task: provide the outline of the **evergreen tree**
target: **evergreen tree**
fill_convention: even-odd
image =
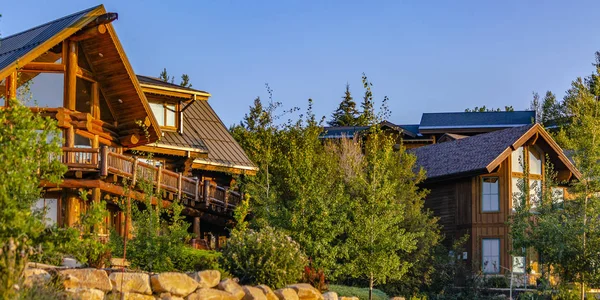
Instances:
[[[349,88],[349,84],[346,84],[346,88],[345,93],[336,111],[332,115],[332,120],[327,123],[331,126],[357,126],[358,122],[358,112],[356,109],[356,104],[354,101]]]
[[[555,95],[551,91],[547,91],[542,104],[542,114],[541,123],[546,125],[550,123],[548,122],[560,123],[561,119],[562,119],[563,115],[562,111],[563,109],[561,105],[557,100]]]
[[[374,102],[372,92],[371,90],[372,84],[368,79],[365,73],[363,73],[362,78],[363,86],[365,89],[365,93],[363,99],[361,103],[361,110],[362,108],[361,114],[358,119],[358,124],[362,126],[370,126],[376,124],[376,117],[374,107]]]
[[[539,95],[537,92],[533,92],[533,98],[530,104],[529,110],[535,112],[536,118],[536,122],[541,123],[542,123],[543,113],[542,104],[541,104]]]
[[[475,106],[475,107],[471,109],[469,108],[465,109],[465,112],[500,112],[502,111],[510,112],[514,111],[514,108],[511,106],[505,106],[503,110],[500,108],[487,108],[485,105],[481,107]]]
[[[170,76],[167,71],[166,68],[163,68],[163,71],[160,73],[159,78],[160,79],[165,82],[172,83],[174,83],[174,76]]]
[[[180,86],[190,88],[192,87],[192,84],[190,83],[190,79],[188,75],[186,74],[182,74],[181,77],[181,81]]]

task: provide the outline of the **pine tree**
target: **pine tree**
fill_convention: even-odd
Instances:
[[[562,117],[563,117],[561,104],[556,100],[556,96],[550,91],[547,91],[542,104],[542,114],[541,123],[546,125],[550,122],[560,122]]]
[[[181,77],[181,81],[180,86],[190,88],[192,87],[192,84],[190,83],[190,79],[188,75],[186,74],[182,74]]]
[[[332,115],[332,120],[327,123],[331,126],[358,126],[358,112],[356,109],[356,104],[354,101],[350,91],[349,84],[346,84],[346,88],[345,93],[336,111]]]
[[[174,76],[169,76],[169,74],[167,72],[166,68],[163,68],[163,71],[160,73],[159,78],[160,79],[165,82],[175,83],[174,82]]]

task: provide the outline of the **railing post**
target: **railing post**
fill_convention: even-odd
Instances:
[[[135,187],[137,176],[137,170],[138,162],[137,158],[133,157],[134,161],[133,163],[132,178],[132,186]]]
[[[178,173],[178,200],[181,201],[182,199],[182,173]]]
[[[229,195],[229,188],[227,187],[225,187],[224,192],[224,201],[225,211],[229,210],[228,209]]]
[[[210,197],[209,198],[210,186],[210,181],[208,180],[204,180],[203,185],[204,183],[203,190],[203,196],[205,204],[208,208],[209,205]]]
[[[195,200],[193,201],[198,202],[199,202],[199,195],[200,189],[199,191],[200,185],[200,179],[198,178],[196,178],[195,191]]]
[[[157,181],[156,183],[157,185],[156,190],[156,194],[160,195],[161,186],[162,178],[162,165],[161,163],[158,167]]]
[[[106,177],[108,174],[108,161],[107,163],[108,157],[108,147],[105,145],[104,144],[101,148],[101,153],[100,151],[101,156],[100,161],[100,165],[101,175],[102,177]]]

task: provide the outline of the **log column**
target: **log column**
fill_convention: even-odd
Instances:
[[[67,227],[71,227],[75,225],[79,221],[80,213],[81,213],[80,208],[80,200],[76,195],[74,191],[69,191],[66,198],[65,205],[65,223],[64,223]]]
[[[78,46],[77,42],[73,41],[68,41],[68,45],[65,64],[66,62],[65,83],[64,81],[65,89],[64,102],[63,106],[71,110],[76,110],[76,77],[78,66],[78,61],[77,57],[78,53]]]
[[[10,101],[8,100],[14,100],[18,97],[16,96],[17,84],[17,72],[13,72],[7,76],[5,82],[6,91],[5,92],[5,106],[9,106]]]
[[[201,218],[199,217],[194,217],[193,222],[193,232],[194,236],[198,241],[201,240],[201,228],[200,224]]]

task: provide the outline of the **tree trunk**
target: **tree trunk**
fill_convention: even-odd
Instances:
[[[369,284],[369,300],[372,300],[373,284],[374,279],[373,278],[373,272],[370,273]]]

